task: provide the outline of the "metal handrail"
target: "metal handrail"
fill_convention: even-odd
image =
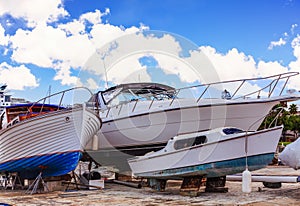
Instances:
[[[35,105],[42,101],[43,101],[42,106],[40,110],[39,114],[41,114],[44,106],[47,99],[51,97],[60,95],[61,93],[61,97],[58,105],[57,106],[57,112],[60,109],[62,102],[63,99],[65,94],[66,93],[74,90],[83,89],[87,90],[90,94],[92,97],[93,93],[86,87],[75,87],[73,88],[67,89],[63,91],[58,92],[47,96],[40,99],[35,102],[29,107],[27,112],[26,115],[27,116]],[[98,106],[99,105],[95,104],[96,107],[98,107]],[[97,109],[99,108],[95,108]]]
[[[178,97],[179,93],[184,90],[192,89],[196,88],[205,87],[204,91],[201,93],[197,99],[197,103],[201,100],[210,87],[217,85],[222,85],[230,83],[240,82],[236,89],[231,97],[233,100],[242,98],[244,99],[252,95],[257,94],[257,98],[260,98],[260,94],[266,89],[269,88],[268,94],[268,98],[270,98],[274,92],[280,80],[285,80],[285,82],[280,91],[279,95],[282,95],[282,93],[288,82],[290,78],[294,76],[299,75],[299,72],[288,72],[280,74],[264,77],[253,78],[243,79],[231,80],[202,84],[186,87],[181,88],[174,90],[176,91],[172,90],[163,91],[160,93],[156,93],[159,94],[169,94],[173,91],[174,95],[171,100],[169,106],[171,106]],[[248,93],[239,97],[235,97],[238,92],[246,82],[254,81],[267,80],[272,80],[272,81],[262,88],[259,89],[253,92]],[[132,109],[132,112],[134,112],[137,105],[140,100],[139,99],[135,99],[135,103]],[[148,108],[149,109],[151,109],[154,101],[156,100],[152,99]],[[117,107],[115,106],[111,106],[113,107],[109,107],[109,110],[114,107]],[[118,113],[120,114],[121,112],[121,107]]]
[[[206,87],[206,89],[202,92],[197,101],[198,102],[203,96],[207,90],[211,85],[221,85],[229,83],[240,82],[242,83],[238,86],[238,87],[233,93],[232,98],[235,96],[245,82],[262,80],[271,79],[277,77],[277,78],[273,80],[266,86],[258,90],[247,94],[240,97],[234,98],[236,99],[243,98],[247,98],[245,97],[250,96],[256,93],[260,94],[260,92],[264,90],[269,87],[270,87],[270,92],[269,90],[268,98],[271,96],[275,89],[279,80],[287,79],[282,89],[281,90],[280,95],[281,95],[287,83],[287,81],[291,78],[289,77],[295,76],[299,74],[299,72],[286,72],[288,73],[284,73],[270,76],[266,77],[262,77],[245,79],[231,80],[216,82],[206,84],[202,84],[178,89],[178,91],[181,90],[194,88],[201,87]],[[272,85],[275,81],[275,84],[272,88]],[[173,98],[176,98],[178,94],[177,92],[177,95]]]

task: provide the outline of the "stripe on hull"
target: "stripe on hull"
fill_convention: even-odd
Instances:
[[[190,166],[182,168],[167,169],[167,170],[142,173],[135,174],[136,176],[143,177],[153,177],[162,179],[166,178],[177,177],[182,177],[191,175],[206,175],[206,177],[216,177],[239,173],[245,170],[246,162],[246,158],[246,157],[229,160],[216,162],[198,165]],[[256,170],[267,166],[271,162],[274,157],[274,153],[268,153],[270,154],[265,154],[252,156],[248,157],[248,170]]]
[[[75,169],[82,154],[79,150],[74,152],[70,152],[50,154],[28,157],[10,161],[0,164],[0,171],[13,172],[19,172],[19,175],[24,178],[34,178],[41,172],[41,167],[45,167],[45,169],[42,173],[43,177],[52,176],[59,176],[67,173]]]

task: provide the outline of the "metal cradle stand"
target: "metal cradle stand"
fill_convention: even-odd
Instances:
[[[0,182],[0,187],[6,190],[9,188],[11,188],[13,190],[17,187],[21,187],[19,188],[23,189],[23,185],[20,177],[17,172],[16,173],[12,173],[6,174],[7,175],[1,177]]]
[[[30,185],[26,192],[24,193],[28,194],[32,194],[30,195],[37,193],[37,190],[40,184],[41,183],[42,183],[44,190],[45,188],[48,192],[49,190],[46,183],[44,181],[42,177],[42,170],[31,185],[30,183]]]

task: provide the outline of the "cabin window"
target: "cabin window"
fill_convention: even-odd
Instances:
[[[203,144],[207,142],[207,137],[205,136],[198,136],[196,137],[190,138],[179,140],[177,140],[174,144],[174,149],[178,150],[179,149],[190,147]]]
[[[110,90],[106,92],[102,93],[103,98],[106,104],[107,104],[119,94],[123,88],[117,88],[119,89]]]
[[[244,131],[237,128],[226,128],[224,129],[223,130],[223,131],[226,135],[235,134],[239,133],[244,132]]]
[[[5,96],[5,102],[10,102],[11,100],[10,101],[10,96]]]

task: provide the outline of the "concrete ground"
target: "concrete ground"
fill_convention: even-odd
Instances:
[[[204,193],[204,187],[200,189],[200,193],[198,197],[183,196],[179,194],[179,192],[181,181],[168,181],[165,192],[158,192],[146,187],[139,189],[111,183],[106,183],[104,189],[100,190],[83,190],[59,191],[29,195],[23,193],[26,191],[4,190],[0,190],[0,203],[4,203],[12,205],[131,205],[129,206],[140,205],[152,206],[161,205],[299,205],[300,199],[300,187],[299,183],[282,183],[282,187],[277,189],[265,188],[261,182],[252,182],[252,191],[249,195],[242,192],[242,182],[237,182],[227,181],[225,186],[229,188],[227,193]],[[300,172],[286,167],[273,166],[253,172],[251,174],[268,175],[287,175],[300,176]]]

